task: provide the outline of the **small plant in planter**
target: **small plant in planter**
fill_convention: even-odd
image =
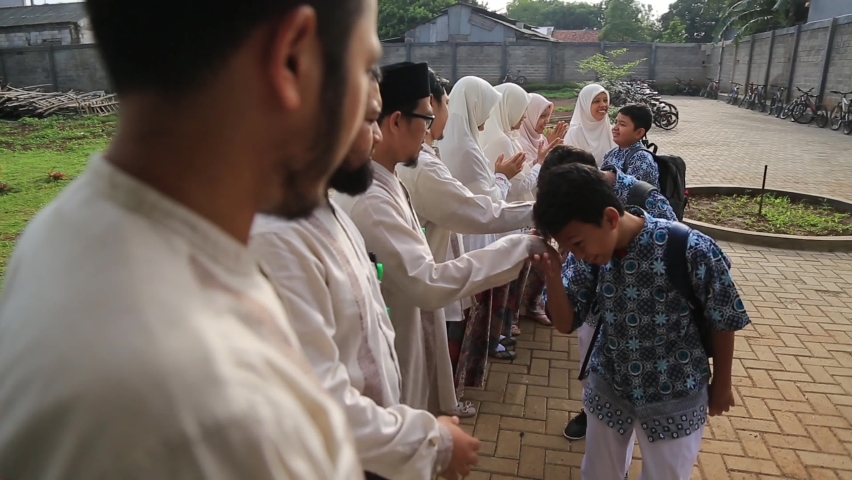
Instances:
[[[52,169],[47,175],[48,177],[48,181],[59,182],[57,181],[67,180],[68,176],[65,174],[56,170]]]

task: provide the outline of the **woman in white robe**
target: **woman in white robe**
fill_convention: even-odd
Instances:
[[[609,100],[609,95],[606,89],[598,84],[589,84],[581,90],[569,128],[564,139],[564,144],[576,147],[591,153],[595,158],[598,165],[602,164],[605,154],[616,147],[611,131],[612,127],[608,116]]]
[[[444,139],[438,142],[443,162],[453,176],[474,194],[485,195],[496,201],[506,201],[512,187],[508,175],[495,172],[506,158],[522,158],[522,152],[489,160],[482,150],[480,132],[484,130],[492,112],[502,99],[502,94],[488,83],[477,77],[464,77],[456,83],[451,93],[449,103],[449,117]],[[480,312],[490,312],[491,324],[490,330],[489,355],[500,359],[514,359],[515,355],[500,344],[504,331],[502,322],[493,320],[504,318],[508,298],[509,284],[475,295]],[[464,251],[473,251],[488,246],[499,238],[498,234],[481,235],[463,235]],[[510,339],[504,341],[511,343]]]

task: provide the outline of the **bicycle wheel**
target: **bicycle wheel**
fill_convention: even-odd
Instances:
[[[516,84],[521,85],[525,84],[527,81],[526,77],[522,76],[518,76],[517,78],[516,76],[515,82]]]
[[[843,124],[843,133],[847,135],[849,135],[852,131],[852,111],[847,110],[845,115],[844,118],[845,120]]]
[[[843,117],[844,117],[841,104],[837,104],[832,110],[829,116],[829,125],[831,130],[835,131],[839,130],[843,123]]]
[[[811,123],[814,119],[813,113],[807,105],[803,103],[795,105],[791,114],[791,118],[796,122],[802,124],[807,124]]]
[[[762,112],[766,111],[767,105],[766,99],[762,93],[758,98],[756,104],[757,109],[758,108],[759,112],[764,113]]]
[[[700,91],[699,96],[703,97],[704,98],[708,98],[708,91],[706,87]]]
[[[777,106],[778,100],[774,95],[769,105],[768,114],[770,116],[776,113],[775,111]]]
[[[784,112],[788,105],[784,105],[783,101],[779,100],[778,104],[776,105],[776,109],[775,114],[776,118],[782,118],[782,113]]]
[[[660,122],[659,127],[665,130],[671,130],[676,127],[679,122],[679,116],[672,112],[661,112],[660,118]]]
[[[828,123],[828,112],[824,105],[820,104],[821,105],[817,105],[817,110],[815,120],[816,125],[820,128],[825,128]]]
[[[738,104],[739,109],[740,108],[743,108],[743,105],[747,103],[750,95],[746,94],[740,100]]]

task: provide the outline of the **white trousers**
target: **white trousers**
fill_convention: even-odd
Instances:
[[[580,355],[580,365],[581,367],[590,348],[594,333],[594,328],[584,322],[577,330],[578,344]],[[635,433],[629,435],[629,442],[626,448],[624,470],[628,469],[632,458],[635,441]],[[587,421],[590,428],[592,423],[599,423],[599,419],[589,416]],[[588,441],[588,428],[587,435],[586,452],[590,451]],[[582,380],[584,391],[587,386],[587,380]],[[618,478],[624,478],[624,474],[622,476]],[[597,477],[588,477],[592,479]],[[584,410],[585,412],[585,405],[583,405]],[[590,413],[586,411],[587,415]],[[606,425],[603,426],[607,429]]]
[[[631,429],[630,434],[620,435],[617,431],[595,417],[589,417],[586,438],[585,453],[581,467],[581,480],[621,480],[625,478],[632,456],[635,432]],[[642,468],[639,480],[689,480],[699,453],[704,426],[703,424],[689,436],[650,443],[644,435],[639,434],[639,443],[642,454]]]

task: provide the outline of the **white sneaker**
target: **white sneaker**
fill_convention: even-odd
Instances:
[[[456,416],[460,418],[467,418],[475,416],[477,411],[475,407],[474,408],[469,400],[464,402],[458,402],[455,408],[445,414],[452,416]]]

